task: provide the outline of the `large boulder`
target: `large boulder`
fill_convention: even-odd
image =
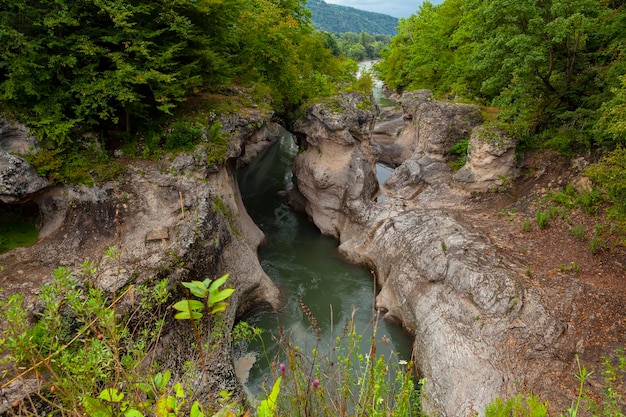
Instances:
[[[375,159],[369,145],[370,141],[369,137],[375,116],[375,108],[364,110],[355,104],[371,98],[352,94],[338,97],[336,102],[331,105],[319,103],[308,108],[304,116],[295,124],[295,133],[307,142],[302,144],[304,150],[296,157],[293,170],[295,176],[298,180],[296,186],[306,199],[305,211],[320,229],[323,233],[339,238],[341,231],[346,229],[346,221],[350,220],[345,211],[359,213],[364,211],[360,206],[372,200],[378,189],[378,184],[372,167]]]
[[[483,119],[479,107],[472,105],[439,101],[435,100],[431,91],[427,90],[405,92],[399,100],[402,108],[402,119],[406,121],[401,130],[397,130],[400,121],[398,112],[391,112],[377,122],[374,139],[380,144],[381,150],[380,160],[389,164],[396,166],[409,159],[416,150],[429,155],[443,158],[447,157],[451,146],[460,141],[469,137],[472,128],[480,124]]]
[[[516,143],[505,131],[493,125],[483,125],[473,129],[468,145],[467,162],[453,177],[457,184],[466,190],[482,192],[493,190],[499,188],[506,188],[517,175],[515,148]]]
[[[19,156],[30,152],[34,150],[36,146],[36,139],[28,134],[28,130],[24,125],[4,119],[0,118],[0,201],[4,203],[16,203],[21,201],[29,195],[35,193],[49,185],[48,182],[37,173],[23,157]]]

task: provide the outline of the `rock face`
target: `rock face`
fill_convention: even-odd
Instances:
[[[381,145],[381,155],[380,160],[393,166],[399,165],[406,160],[410,158],[414,151],[418,150],[425,154],[433,156],[447,156],[450,147],[459,141],[468,137],[472,129],[483,121],[478,106],[435,101],[431,91],[425,90],[404,93],[399,100],[402,110],[385,110],[382,118],[378,118],[374,130],[374,140]],[[400,126],[400,120],[405,120],[404,126]]]
[[[16,123],[12,123],[5,119],[0,119],[0,201],[4,203],[17,203],[27,196],[35,193],[48,185],[47,181],[39,176],[35,170],[21,157],[15,154],[25,154],[36,147],[35,139],[30,135],[29,137],[27,128],[22,125]]]
[[[157,163],[146,161],[126,161],[128,172],[118,181],[101,184],[92,188],[75,186],[52,187],[28,197],[39,206],[43,220],[38,242],[32,247],[15,249],[0,256],[0,279],[8,293],[19,292],[32,300],[42,282],[50,281],[52,269],[60,265],[76,269],[87,257],[100,265],[94,283],[109,293],[128,284],[150,284],[167,277],[174,297],[185,297],[178,284],[181,281],[219,277],[226,272],[230,274],[229,282],[236,290],[231,298],[224,319],[226,329],[232,328],[236,319],[253,307],[279,308],[280,302],[279,291],[260,267],[256,251],[264,236],[248,216],[242,203],[233,169],[237,157],[244,151],[248,139],[269,121],[269,115],[260,113],[232,123],[227,132],[231,135],[229,161],[217,169],[207,164],[206,152],[198,151],[192,154],[180,154],[172,162],[165,158]],[[156,349],[156,356],[162,366],[180,377],[184,371],[184,360],[196,357],[197,353],[192,347],[193,336],[189,324],[175,322],[171,313],[166,318],[169,324]],[[230,338],[217,341],[219,353],[208,358],[209,382],[199,381],[195,391],[198,398],[206,398],[207,391],[216,396],[223,388],[241,395],[243,390],[235,375]],[[106,248],[116,245],[121,253],[120,264],[102,256]],[[0,411],[9,408],[12,401],[9,386],[0,399]],[[121,309],[130,301],[123,299]]]
[[[522,271],[492,246],[487,238],[463,222],[462,207],[466,194],[451,187],[453,172],[444,161],[450,145],[466,136],[480,119],[478,110],[472,106],[435,102],[429,92],[420,91],[404,97],[403,105],[406,128],[374,129],[378,139],[382,132],[395,133],[395,139],[381,144],[367,142],[367,132],[359,131],[359,141],[351,137],[352,127],[360,120],[370,120],[376,116],[375,111],[361,115],[346,109],[339,111],[324,110],[320,105],[310,108],[296,127],[306,142],[296,160],[294,171],[298,187],[306,199],[306,210],[323,232],[338,237],[341,243],[339,249],[349,260],[366,265],[374,271],[382,288],[376,300],[377,307],[386,313],[386,317],[401,321],[404,327],[415,335],[413,354],[420,373],[427,381],[423,394],[425,411],[430,415],[458,416],[471,414],[475,410],[482,414],[485,406],[496,397],[517,393],[516,383],[526,378],[528,371],[524,362],[528,357],[549,359],[549,349],[563,332],[563,326],[550,317],[535,295],[525,288]],[[397,167],[374,200],[376,184],[371,184],[371,149],[379,151],[378,159],[392,161]]]
[[[454,180],[460,184],[465,190],[483,192],[495,189],[499,187],[504,187],[518,175],[515,163],[515,143],[504,131],[493,125],[476,127],[472,132],[468,147],[467,163],[454,175]]]

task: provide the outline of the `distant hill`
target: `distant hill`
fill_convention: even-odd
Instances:
[[[380,34],[395,35],[398,22],[397,18],[384,14],[359,10],[354,8],[326,3],[324,0],[308,0],[306,6],[311,11],[313,23],[316,29],[334,33],[354,32],[356,33],[365,32],[371,34]]]

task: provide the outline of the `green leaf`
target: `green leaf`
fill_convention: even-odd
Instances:
[[[209,303],[212,304],[222,301],[230,297],[235,291],[235,289],[229,288],[225,289],[218,292],[213,296],[212,295],[209,299]]]
[[[191,410],[190,411],[190,417],[204,417],[204,414],[198,401],[195,401],[192,406]]]
[[[175,314],[175,319],[180,320],[188,320],[190,319],[197,320],[203,317],[203,314],[195,311],[185,311]]]
[[[126,417],[145,417],[144,414],[139,411],[134,409],[131,409],[126,411],[125,410],[124,415]]]
[[[179,383],[178,383],[174,385],[174,389],[176,397],[176,398],[183,399],[185,396],[184,390],[181,384]]]
[[[219,288],[221,286],[225,283],[229,276],[229,274],[227,273],[221,277],[214,280],[210,285],[208,289],[209,293],[215,293]]]
[[[155,375],[154,379],[155,385],[158,390],[162,389],[166,386],[169,381],[171,377],[171,372],[168,370],[163,374],[160,372]]]
[[[180,311],[190,311],[203,310],[205,306],[204,305],[203,303],[197,300],[181,300],[173,305],[173,309]]]
[[[274,384],[271,392],[269,396],[266,400],[262,401],[259,405],[257,409],[257,413],[258,417],[271,417],[275,415],[276,406],[276,402],[280,391],[280,383],[282,378],[283,377],[279,376]]]
[[[82,404],[86,411],[89,416],[94,417],[110,417],[114,414],[112,408],[110,405],[102,403],[95,398],[87,397],[83,399]]]
[[[211,314],[213,314],[227,310],[226,309],[228,304],[223,302],[215,305],[213,307],[210,313]]]
[[[190,282],[183,282],[182,285],[189,289],[191,293],[195,296],[203,299],[207,297],[208,295],[208,291],[205,284],[203,282],[197,281],[192,281]]]
[[[102,391],[97,398],[110,402],[117,403],[121,402],[121,401],[124,397],[124,393],[120,393],[117,389],[113,388],[107,388]]]

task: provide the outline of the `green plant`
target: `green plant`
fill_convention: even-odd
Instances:
[[[134,386],[143,379],[135,370],[145,357],[147,348],[158,339],[164,326],[165,302],[169,296],[165,282],[159,282],[152,288],[130,285],[110,302],[102,291],[93,286],[93,276],[98,271],[92,262],[86,261],[77,272],[61,267],[54,270],[52,283],[42,285],[38,298],[42,306],[33,323],[30,319],[21,295],[14,295],[0,305],[7,327],[0,341],[0,348],[7,354],[3,359],[15,376],[2,384],[2,389],[31,371],[36,371],[38,375],[48,375],[43,382],[48,389],[39,391],[34,395],[50,410],[56,410],[61,414],[80,414],[86,400],[102,394],[102,386],[108,386],[111,402],[119,398],[118,408],[129,412],[133,408],[120,399],[118,391],[122,385]],[[129,297],[135,300],[130,311],[122,316],[118,316],[118,302]],[[107,251],[106,256],[114,258],[120,253],[114,248]],[[37,401],[31,401],[32,412],[36,414]]]
[[[537,397],[532,395],[524,396],[522,394],[518,394],[517,396],[504,401],[502,399],[498,398],[486,407],[485,412],[485,417],[507,417],[511,416],[528,417],[543,417],[547,416],[548,408],[548,402],[543,402]]]
[[[582,240],[585,236],[585,230],[583,226],[581,225],[576,225],[572,227],[570,231],[571,231],[572,235]]]
[[[536,217],[537,223],[540,229],[544,229],[547,227],[550,216],[548,212],[544,211],[539,211],[536,213]]]
[[[522,231],[526,232],[530,232],[532,230],[532,226],[530,221],[526,219],[522,222],[521,227]]]
[[[278,378],[281,378],[280,391],[276,405],[276,415],[286,415],[299,417],[312,416],[337,416],[342,417],[358,415],[383,416],[397,416],[418,415],[420,405],[418,384],[414,380],[413,363],[376,353],[376,323],[373,328],[368,350],[361,351],[362,332],[355,329],[354,320],[347,320],[340,335],[329,341],[327,348],[323,341],[317,321],[307,306],[301,302],[301,309],[311,324],[313,347],[308,349],[301,349],[282,335],[280,341],[281,352],[271,364],[273,369],[278,371]],[[426,381],[419,381],[420,386]]]
[[[469,144],[469,139],[465,139],[456,143],[450,148],[449,153],[456,156],[453,160],[448,163],[449,166],[456,171],[463,167],[467,161],[467,157]]]

